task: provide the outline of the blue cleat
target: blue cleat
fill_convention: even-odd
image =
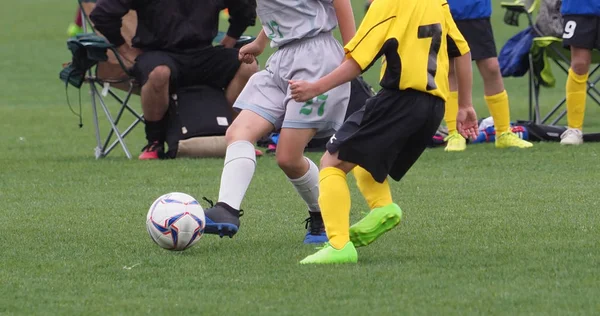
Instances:
[[[307,244],[322,244],[329,241],[327,237],[322,217],[320,212],[309,212],[310,216],[305,221],[305,229],[307,229],[307,232],[305,236],[304,243]]]
[[[239,216],[240,218],[244,212],[237,210],[222,202],[219,202],[204,211],[206,222],[204,233],[207,234],[212,234],[219,235],[221,238],[228,235],[231,239],[237,232],[240,224]]]

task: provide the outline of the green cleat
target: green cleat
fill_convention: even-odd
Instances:
[[[398,205],[394,203],[382,207],[373,209],[362,219],[357,223],[350,227],[350,239],[356,248],[357,247],[366,246],[370,244],[382,235],[396,226],[401,222],[402,212]]]
[[[533,147],[533,144],[518,137],[519,136],[511,131],[509,131],[499,134],[501,135],[496,135],[495,146],[497,148],[528,148]]]
[[[342,249],[338,250],[332,247],[329,243],[325,243],[322,248],[317,248],[319,251],[307,257],[300,262],[300,264],[332,264],[353,263],[357,263],[358,258],[356,250],[352,242],[348,242]]]
[[[445,151],[450,152],[458,152],[466,150],[466,139],[461,135],[457,132],[453,132],[450,134],[443,140],[447,142],[446,148],[445,146]]]

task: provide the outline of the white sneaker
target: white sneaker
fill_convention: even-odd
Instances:
[[[583,143],[583,136],[582,131],[578,129],[568,128],[561,136],[561,145],[579,145]]]

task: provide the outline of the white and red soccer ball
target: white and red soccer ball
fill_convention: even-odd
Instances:
[[[146,225],[148,233],[154,242],[164,249],[175,250],[183,250],[192,246],[200,239],[203,234],[205,226],[205,215],[202,207],[193,197],[185,193],[173,192],[164,195],[155,200],[148,211]]]

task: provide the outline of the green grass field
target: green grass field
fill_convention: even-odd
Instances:
[[[517,314],[597,314],[600,310],[600,225],[598,189],[600,145],[588,144],[575,148],[563,148],[556,144],[539,144],[527,151],[495,150],[492,145],[471,145],[465,153],[447,154],[441,149],[428,150],[401,183],[392,183],[393,195],[406,214],[400,226],[369,247],[359,249],[360,263],[353,266],[300,266],[297,262],[315,250],[303,244],[305,208],[271,156],[260,157],[255,177],[243,206],[246,211],[240,232],[233,240],[206,236],[194,247],[181,253],[159,249],[149,238],[144,227],[147,209],[155,198],[170,191],[186,192],[197,197],[217,198],[222,159],[141,162],[127,159],[119,148],[108,159],[94,160],[93,151],[95,140],[87,89],[82,89],[84,126],[81,130],[66,104],[64,84],[57,79],[61,64],[70,59],[63,34],[75,11],[75,1],[43,0],[1,1],[0,6],[0,143],[0,223],[0,313],[9,315],[182,314],[280,315]],[[512,104],[513,119],[526,119],[527,87],[524,77],[505,80]],[[497,0],[493,20],[499,46],[518,29],[503,25]],[[546,106],[564,95],[564,76],[558,76],[558,88],[544,91],[541,100]],[[356,221],[366,206],[352,182],[353,205],[352,220]],[[586,125],[591,130],[600,128],[600,112],[590,101]],[[481,117],[488,115],[483,103],[481,83],[477,75],[474,101]],[[127,141],[133,151],[143,146],[143,129],[138,128]],[[77,104],[77,90],[71,87],[69,93],[72,103]],[[376,68],[366,74],[370,82],[376,84]],[[362,1],[355,1],[357,18],[362,16]]]

